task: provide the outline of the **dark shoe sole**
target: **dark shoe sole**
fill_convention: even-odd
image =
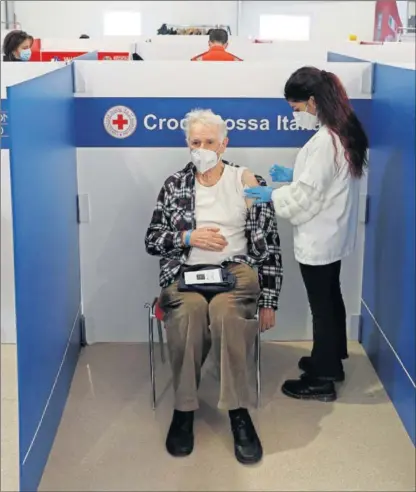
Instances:
[[[235,451],[235,456],[238,462],[243,465],[253,465],[257,464],[262,461],[263,455],[263,453],[260,454],[262,455],[258,458],[247,459],[241,456]]]
[[[187,457],[191,455],[193,451],[193,447],[191,450],[184,452],[180,452],[172,453],[166,446],[166,449],[170,456],[174,457],[175,458],[182,458]]]
[[[326,403],[335,401],[337,399],[337,395],[335,393],[333,394],[326,394],[318,395],[320,394],[308,395],[301,395],[293,393],[287,390],[286,388],[282,387],[281,389],[283,394],[284,394],[289,397],[300,400],[310,400],[324,402]]]

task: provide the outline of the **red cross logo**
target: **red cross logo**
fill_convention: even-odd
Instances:
[[[118,127],[118,130],[122,131],[124,128],[124,126],[129,124],[129,122],[127,119],[126,120],[120,112],[117,116],[117,118],[112,120],[112,123],[113,125]]]
[[[119,106],[114,106],[107,111],[103,121],[105,130],[113,137],[119,139],[129,138],[136,130],[137,126],[137,118],[133,111],[129,108],[120,104]]]

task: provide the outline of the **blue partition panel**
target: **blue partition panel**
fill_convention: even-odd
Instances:
[[[330,62],[345,62],[349,63],[354,62],[354,63],[359,62],[364,62],[367,60],[360,59],[353,57],[333,52],[328,52],[327,55],[327,61]]]
[[[11,171],[13,214],[18,357],[20,438],[21,491],[37,490],[61,417],[78,357],[80,342],[80,265],[77,214],[77,191],[76,152],[73,135],[73,100],[72,65],[8,88],[8,101],[10,113]]]
[[[98,51],[92,51],[94,52],[90,52],[83,55],[81,55],[73,59],[76,60],[90,60],[95,61],[93,60],[98,60]]]
[[[376,64],[374,71],[375,80],[373,100],[370,163],[368,187],[369,203],[369,219],[366,229],[366,237],[363,284],[363,344],[414,443],[415,441],[416,352],[415,325],[415,113],[415,71]]]

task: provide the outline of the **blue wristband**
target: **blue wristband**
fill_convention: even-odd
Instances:
[[[185,246],[189,247],[190,245],[190,240],[192,232],[192,230],[188,230],[185,235],[184,238],[184,242]]]

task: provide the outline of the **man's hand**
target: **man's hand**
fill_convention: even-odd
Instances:
[[[219,233],[220,228],[198,228],[191,233],[190,239],[190,243],[192,247],[196,247],[204,250],[211,251],[221,252],[228,244],[224,236]]]
[[[260,328],[262,332],[266,331],[274,327],[275,325],[275,312],[273,309],[269,308],[260,308],[259,314],[259,318]]]

